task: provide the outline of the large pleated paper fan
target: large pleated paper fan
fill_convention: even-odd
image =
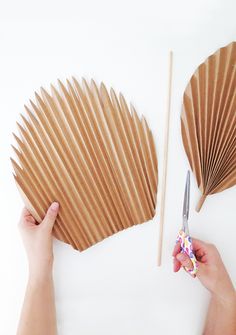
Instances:
[[[35,94],[35,103],[31,101],[29,107],[25,107],[27,116],[22,116],[22,123],[18,125],[20,137],[15,136],[18,148],[13,147],[17,157],[12,161],[15,173],[15,179],[26,206],[39,223],[44,217],[47,209],[51,202],[56,201],[60,202],[60,211],[54,227],[53,233],[56,238],[72,245],[75,249],[84,250],[107,237],[126,228],[152,219],[155,213],[157,190],[157,159],[153,137],[144,117],[140,119],[132,106],[129,109],[123,96],[117,97],[113,89],[108,93],[103,83],[98,89],[93,79],[89,85],[84,79],[82,87],[74,78],[66,87],[59,81],[60,92],[51,86],[51,95],[41,88],[41,94]]]
[[[183,109],[181,117],[181,123],[183,144],[198,185],[202,193],[197,209],[199,211],[203,203],[208,195],[220,192],[236,184],[236,41],[227,46],[218,50],[215,54],[211,55],[204,63],[200,65],[192,77],[185,91],[183,101]]]

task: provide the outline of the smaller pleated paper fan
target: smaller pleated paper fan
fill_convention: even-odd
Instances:
[[[25,204],[39,224],[44,217],[47,209],[53,201],[57,201],[61,204],[59,214],[54,226],[53,233],[56,238],[70,244],[75,248],[82,251],[109,236],[124,229],[147,221],[153,218],[155,214],[157,193],[157,160],[155,146],[152,134],[144,117],[140,119],[132,106],[129,109],[123,96],[117,97],[112,88],[109,94],[103,83],[98,89],[93,79],[89,85],[84,79],[82,86],[74,79],[65,86],[59,80],[59,91],[51,85],[51,95],[42,88],[40,95],[35,93],[35,102],[30,101],[30,107],[26,107],[26,116],[22,115],[22,122],[18,125],[20,136],[15,136],[17,148],[13,147],[17,158],[12,161],[15,173],[15,179]]]
[[[220,49],[200,65],[192,77],[184,93],[181,121],[182,137],[185,150],[202,195],[197,206],[196,210],[199,211],[207,196],[213,194],[220,192],[236,184],[236,41]]]

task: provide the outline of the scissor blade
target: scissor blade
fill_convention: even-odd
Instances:
[[[183,210],[183,228],[186,233],[188,233],[188,226],[189,210],[190,192],[190,171],[187,172],[187,173],[185,189],[184,197]]]

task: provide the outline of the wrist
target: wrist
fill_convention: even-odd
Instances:
[[[230,280],[230,282],[225,283],[221,283],[213,293],[212,291],[212,297],[219,302],[220,302],[225,305],[230,305],[235,304],[236,306],[236,292],[233,285]]]
[[[52,271],[48,272],[37,272],[33,271],[35,272],[29,272],[28,281],[31,285],[36,285],[46,283],[49,281],[50,281],[54,278],[53,277]]]
[[[223,263],[221,261],[221,266],[219,265],[214,269],[213,276],[212,284],[213,284],[210,291],[215,298],[220,299],[224,301],[232,300],[232,297],[235,297],[235,289],[232,282],[230,277]]]
[[[47,260],[49,261],[39,262],[35,264],[29,264],[29,281],[33,282],[37,282],[46,280],[46,281],[52,278],[53,261]]]

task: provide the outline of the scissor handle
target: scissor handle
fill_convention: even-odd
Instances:
[[[190,259],[192,263],[193,268],[191,269],[184,267],[184,268],[188,273],[194,277],[196,277],[196,274],[198,270],[198,264],[195,256],[193,252],[192,244],[192,240],[190,236],[186,234],[183,230],[180,230],[178,234],[178,236],[176,242],[180,242],[181,246],[181,251],[182,253],[186,253]]]

